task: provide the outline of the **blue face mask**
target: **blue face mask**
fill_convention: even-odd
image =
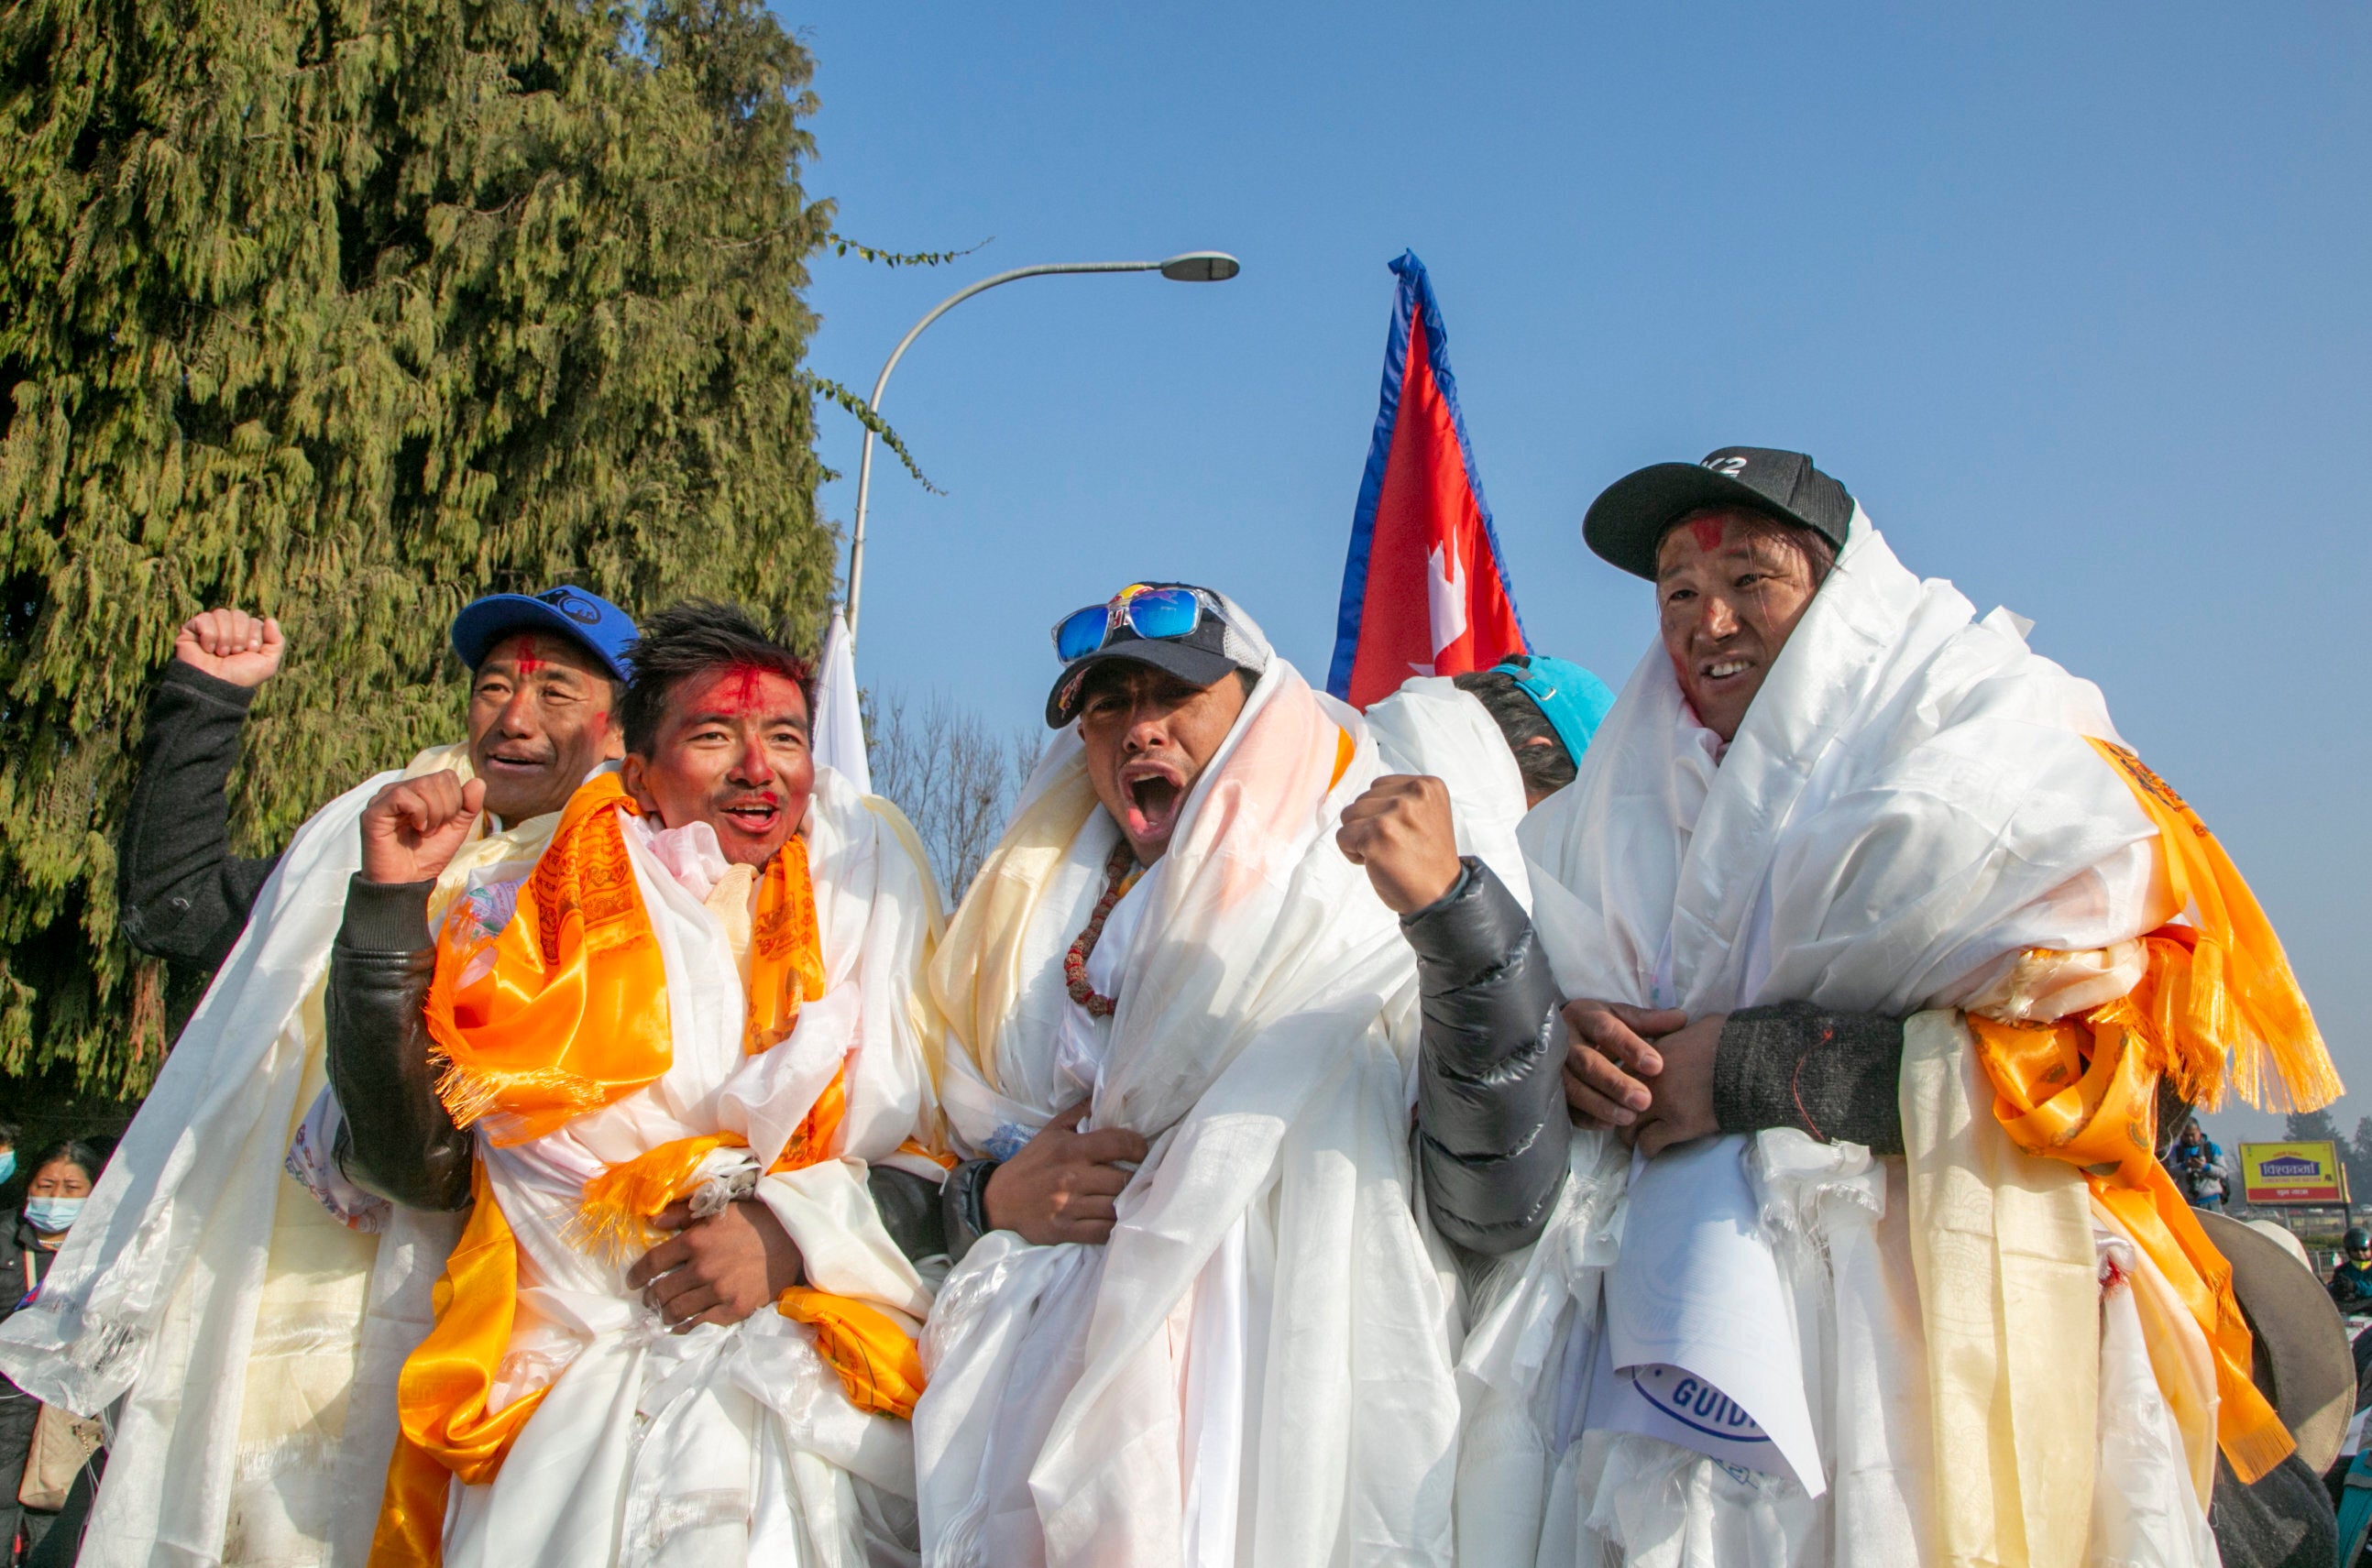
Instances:
[[[17,1157],[14,1148],[0,1151],[0,1184],[4,1184],[13,1177],[17,1169]]]
[[[27,1219],[40,1232],[50,1235],[63,1233],[70,1227],[87,1199],[79,1197],[31,1197],[27,1200],[24,1212]]]

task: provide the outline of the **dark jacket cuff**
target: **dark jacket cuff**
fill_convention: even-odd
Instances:
[[[1820,1141],[1861,1143],[1881,1156],[1903,1153],[1899,1089],[1903,1021],[1887,1015],[1825,1010],[1802,1002],[1741,1009],[1729,1015],[1716,1048],[1713,1098],[1716,1125],[1725,1133],[1746,1133],[1791,1126]]]
[[[250,707],[261,688],[238,685],[208,674],[177,657],[168,661],[159,676],[158,685],[176,688],[182,695],[220,704],[243,715]]]
[[[971,1248],[992,1229],[985,1215],[984,1196],[987,1182],[1000,1162],[983,1157],[959,1163],[950,1171],[939,1192],[946,1251],[951,1264],[959,1263]]]
[[[1400,918],[1402,931],[1418,961],[1422,989],[1430,994],[1471,987],[1504,964],[1530,924],[1527,913],[1493,873],[1475,856],[1463,856],[1459,877],[1440,900]]]
[[[350,878],[343,923],[337,937],[339,945],[355,952],[413,953],[435,947],[428,922],[428,905],[436,884],[433,879],[385,884],[366,881],[359,872]]]

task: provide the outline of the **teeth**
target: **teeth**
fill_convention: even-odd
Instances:
[[[1749,667],[1745,660],[1723,660],[1709,666],[1706,672],[1708,678],[1719,679],[1743,672]]]

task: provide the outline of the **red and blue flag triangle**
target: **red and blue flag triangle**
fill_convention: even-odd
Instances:
[[[1457,401],[1440,311],[1421,261],[1408,250],[1389,264],[1400,282],[1386,351],[1380,409],[1355,515],[1328,690],[1359,709],[1388,696],[1413,675],[1452,675],[1489,668],[1509,656],[1529,651]]]

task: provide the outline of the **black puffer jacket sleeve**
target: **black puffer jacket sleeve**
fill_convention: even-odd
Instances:
[[[1401,918],[1402,929],[1417,958],[1424,1015],[1416,1109],[1418,1154],[1429,1211],[1444,1237],[1470,1250],[1496,1255],[1527,1246],[1541,1234],[1565,1177],[1570,1128],[1562,1091],[1563,1042],[1558,991],[1527,913],[1487,866],[1469,856],[1460,878],[1438,902]]]

